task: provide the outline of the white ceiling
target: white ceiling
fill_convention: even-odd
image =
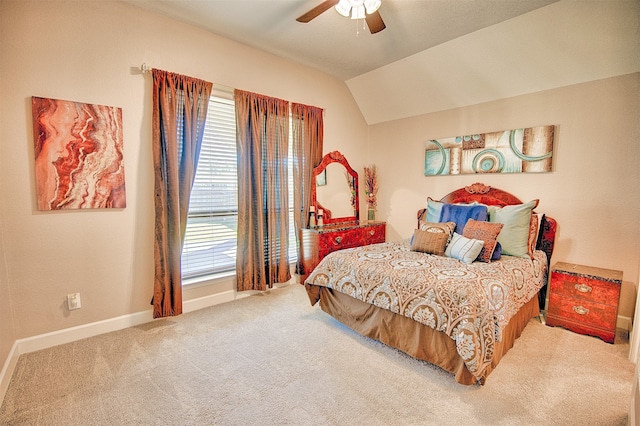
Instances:
[[[518,17],[447,42],[349,80],[347,84],[367,123],[371,124],[467,106],[636,72],[640,72],[640,0],[563,0]]]
[[[379,12],[386,25],[386,29],[373,35],[366,29],[362,29],[363,21],[355,21],[340,15],[332,8],[307,24],[296,22],[297,17],[323,2],[323,0],[122,0],[128,3],[173,17],[180,20],[203,28],[211,32],[259,49],[309,66],[346,80],[471,32],[495,24],[557,1],[553,0],[383,0]]]
[[[341,16],[332,7],[306,25],[295,21],[298,17],[324,0],[120,0],[127,3],[166,15],[236,41],[328,73],[346,82],[367,123],[371,124],[484,102],[619,75],[640,71],[640,0],[383,0],[379,11],[387,28],[373,36],[367,29],[357,28],[357,22]]]

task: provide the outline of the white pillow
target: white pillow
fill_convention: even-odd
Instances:
[[[484,241],[475,239],[471,239],[454,232],[453,236],[445,251],[445,255],[461,261],[467,264],[471,264],[478,256],[484,245]]]

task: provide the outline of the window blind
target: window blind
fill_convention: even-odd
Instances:
[[[195,277],[235,269],[237,230],[237,174],[236,141],[235,106],[233,100],[216,97],[211,97],[209,104],[202,145],[195,179],[190,198],[189,214],[182,256],[182,278]]]
[[[235,105],[232,96],[222,97],[213,95],[210,99],[201,150],[194,183],[191,194],[185,239],[182,255],[182,279],[192,278],[235,270],[237,246],[237,162]],[[294,263],[297,259],[295,222],[293,216],[293,188],[292,133],[290,128],[289,134],[288,169],[289,216],[288,245],[289,260]]]

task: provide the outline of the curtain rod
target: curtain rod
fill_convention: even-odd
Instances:
[[[222,91],[228,91],[229,93],[233,93],[235,89],[234,87],[229,86],[221,84],[213,83],[214,87],[221,88],[224,90]],[[141,67],[140,65],[140,70],[142,74],[152,73],[151,72],[153,68],[149,67],[146,63],[142,63]],[[324,116],[326,112],[326,108],[321,108],[323,114]]]
[[[140,71],[144,74],[151,73],[151,72],[153,68],[149,67],[146,63],[142,63],[140,67]],[[222,88],[228,91],[232,92],[236,89],[233,87],[216,83],[212,83],[215,87]]]

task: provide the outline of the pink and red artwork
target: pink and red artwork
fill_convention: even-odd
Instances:
[[[126,207],[125,181],[124,174],[122,114],[121,108],[45,98],[32,97],[32,107],[35,150],[35,175],[38,210],[45,210],[122,208]]]

